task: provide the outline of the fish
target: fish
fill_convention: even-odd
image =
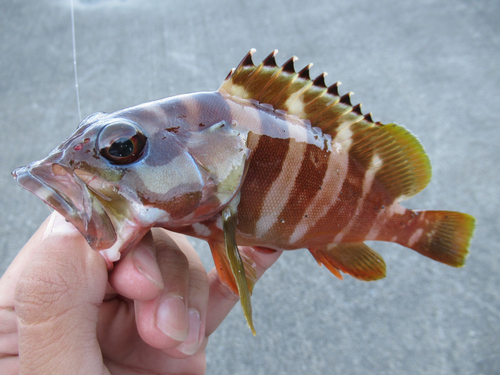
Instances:
[[[294,55],[279,67],[274,51],[259,64],[253,64],[253,48],[227,76],[217,91],[186,94],[153,101],[110,113],[94,113],[83,120],[73,134],[46,157],[11,172],[18,184],[40,198],[75,226],[93,249],[99,251],[111,262],[119,260],[120,254],[131,248],[153,227],[160,227],[208,241],[220,279],[240,298],[245,318],[254,335],[251,296],[256,277],[253,261],[239,253],[238,246],[250,246],[261,251],[308,249],[314,258],[341,280],[346,273],[365,282],[385,278],[386,266],[382,257],[367,245],[364,241],[381,241],[397,243],[436,261],[455,267],[464,266],[476,221],[468,214],[451,211],[413,210],[404,207],[401,202],[415,195],[427,186],[431,177],[431,163],[420,141],[404,127],[395,123],[383,124],[362,113],[360,104],[351,104],[351,93],[339,94],[339,82],[327,87],[324,73],[311,80],[310,64],[296,72]]]

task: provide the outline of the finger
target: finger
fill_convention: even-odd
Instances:
[[[209,274],[209,284],[210,290],[207,310],[206,327],[205,336],[210,336],[217,328],[229,313],[239,299],[227,286],[220,281],[217,272],[214,267]],[[239,247],[240,251],[252,259],[255,263],[257,276],[257,280],[261,277],[268,268],[272,266],[282,253],[282,251],[276,251],[271,253],[267,252],[263,252],[255,248],[249,247]]]
[[[137,326],[140,334],[144,341],[155,348],[166,349],[174,347],[186,339],[188,332],[188,309],[187,302],[189,286],[189,264],[187,258],[174,241],[161,231],[154,230],[154,237],[157,260],[163,277],[164,289],[160,296],[150,301],[136,301],[135,308],[137,319]]]
[[[56,218],[52,232],[41,241],[35,254],[23,272],[17,284],[15,299],[15,308],[18,318],[20,373],[103,373],[102,355],[96,337],[96,325],[99,308],[104,295],[107,283],[107,271],[105,261],[99,254],[91,249],[81,235],[71,230],[72,225]]]
[[[194,355],[200,349],[204,349],[206,343],[204,340],[207,309],[209,294],[208,276],[199,256],[185,236],[177,233],[169,232],[168,234],[176,243],[179,248],[182,249],[188,260],[189,266],[188,312],[189,324],[187,338],[178,346],[173,350],[166,352],[172,356],[182,357]],[[180,356],[177,355],[174,351],[180,352]]]
[[[179,358],[185,357],[196,353],[203,341],[205,325],[206,309],[208,298],[208,279],[201,261],[192,247],[184,236],[171,233],[161,229],[155,229],[153,232],[158,260],[164,279],[165,288],[160,296],[153,301],[143,302],[136,302],[136,309],[138,328],[143,340],[152,346],[161,349],[170,355]]]
[[[138,244],[125,257],[115,264],[109,276],[109,280],[111,285],[118,294],[132,300],[145,301],[151,300],[159,296],[164,288],[163,278],[157,261],[156,252],[153,239],[151,232],[148,232]]]

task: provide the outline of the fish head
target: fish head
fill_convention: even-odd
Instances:
[[[220,121],[207,129],[193,131],[189,124],[172,126],[171,119],[161,121],[138,108],[131,111],[123,111],[110,114],[98,113],[85,118],[72,135],[45,158],[12,171],[19,185],[33,193],[61,214],[79,230],[93,249],[103,251],[110,261],[118,260],[121,253],[137,242],[153,225],[174,229],[204,220],[222,210],[237,193],[244,177],[248,152],[245,145],[246,135]]]

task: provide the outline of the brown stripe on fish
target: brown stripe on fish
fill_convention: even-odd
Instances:
[[[327,169],[321,184],[322,188],[311,201],[307,207],[300,222],[296,226],[288,241],[291,244],[301,247],[301,243],[308,240],[305,235],[309,228],[314,227],[320,220],[324,220],[333,202],[335,202],[340,193],[342,186],[347,174],[349,161],[349,157],[348,150],[333,150],[328,159]]]
[[[362,236],[367,233],[370,226],[366,224],[369,223],[377,216],[377,206],[379,207],[388,202],[388,200],[383,198],[387,195],[382,186],[375,181],[376,174],[382,165],[382,162],[376,153],[374,155],[367,169],[365,169],[361,192],[359,199],[356,206],[353,210],[353,215],[350,221],[342,231],[342,239],[348,241],[347,238],[351,238],[352,235],[357,236],[356,240],[365,238]]]
[[[264,204],[267,193],[272,188],[274,183],[281,173],[284,164],[290,147],[290,139],[279,139],[263,135],[258,138],[259,140],[256,148],[251,151],[248,172],[241,190],[241,199],[238,208],[238,212],[241,213],[240,218],[245,218],[238,221],[238,228],[242,233],[253,234],[256,232],[256,226],[264,209]]]
[[[274,182],[266,192],[262,192],[264,200],[256,226],[255,237],[260,238],[271,234],[276,239],[280,239],[285,238],[285,231],[281,230],[276,232],[272,231],[278,222],[283,223],[284,221],[282,212],[285,208],[290,196],[293,195],[294,181],[296,182],[300,171],[300,167],[307,149],[308,145],[302,142],[297,142],[291,138],[289,145],[289,150],[281,169]]]
[[[291,141],[289,156],[286,158],[290,160],[290,168],[296,170],[290,178],[287,176],[282,179],[285,186],[285,190],[269,191],[266,202],[272,194],[272,198],[276,204],[272,209],[276,210],[271,220],[265,220],[267,225],[271,222],[271,227],[267,230],[273,238],[278,238],[283,237],[285,242],[288,240],[298,224],[302,219],[305,212],[313,199],[322,191],[324,179],[327,170],[330,152],[321,149],[314,145],[308,144],[302,152],[303,144]],[[288,175],[283,170],[279,177],[276,181],[275,186],[278,184],[282,175]]]
[[[179,185],[173,192],[174,188],[166,194],[158,194],[147,191],[138,191],[137,193],[142,203],[146,206],[154,207],[165,211],[170,214],[170,219],[181,219],[185,217],[195,210],[199,205],[203,197],[201,190],[195,191],[193,186],[185,185]]]
[[[330,202],[328,211],[318,222],[305,233],[304,238],[310,240],[315,237],[320,241],[329,240],[335,238],[335,242],[341,242],[343,235],[343,230],[349,223],[352,217],[354,210],[358,203],[364,178],[365,172],[354,159],[349,158],[347,172],[345,178],[342,182],[342,187],[337,197]]]
[[[342,131],[338,133],[331,143],[332,144],[333,154],[330,158],[332,162],[331,167],[335,166],[336,174],[331,171],[327,176],[333,180],[324,181],[325,188],[319,196],[317,202],[311,202],[312,208],[308,208],[308,213],[304,215],[303,222],[311,216],[311,221],[309,221],[309,227],[313,227],[321,220],[328,220],[328,214],[330,207],[337,201],[342,190],[342,185],[349,176],[348,171],[350,165],[350,156],[349,152],[353,141],[352,137],[353,135],[349,127],[345,127]],[[300,239],[309,240],[308,227],[303,223],[299,223],[290,237],[290,243],[295,243]],[[319,201],[323,203],[318,206]]]
[[[394,198],[389,195],[387,191],[379,182],[375,180],[370,188],[359,201],[356,213],[350,223],[343,231],[343,240],[347,242],[361,241],[368,240],[369,234],[378,220],[385,222],[385,219],[388,215],[385,208],[390,206]],[[382,217],[378,215],[382,213]]]

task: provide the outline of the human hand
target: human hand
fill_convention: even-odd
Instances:
[[[102,256],[91,249],[81,235],[57,213],[53,213],[26,244],[0,280],[0,374],[115,374],[153,373],[158,374],[203,374],[205,370],[205,348],[209,338],[239,299],[219,279],[214,269],[207,274],[198,256],[184,236],[158,229],[149,234],[109,272]],[[248,248],[242,248],[256,263],[258,277],[277,260],[281,252],[269,254]]]

